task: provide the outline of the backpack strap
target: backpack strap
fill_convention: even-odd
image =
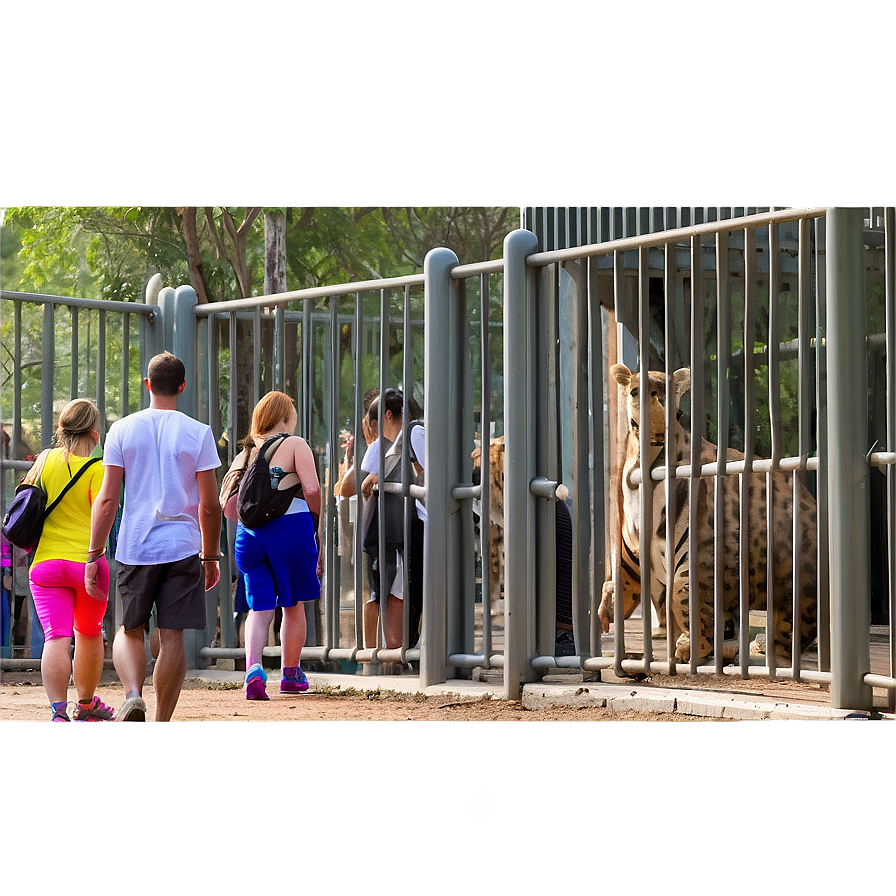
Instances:
[[[92,458],[87,461],[69,481],[54,501],[46,509],[44,515],[44,521],[61,501],[69,490],[73,487],[89,467],[99,462],[99,458]]]

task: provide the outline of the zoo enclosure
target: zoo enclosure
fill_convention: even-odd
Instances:
[[[299,400],[301,430],[318,452],[324,484],[327,576],[322,600],[324,625],[302,656],[328,662],[419,661],[422,686],[482,668],[502,669],[506,696],[550,669],[717,672],[719,666],[679,669],[653,658],[649,613],[643,613],[643,658],[628,658],[624,629],[619,625],[607,646],[595,611],[604,579],[610,576],[614,509],[607,485],[613,446],[614,397],[605,384],[605,371],[628,345],[643,346],[634,368],[692,366],[691,421],[703,419],[704,390],[718,399],[707,417],[720,445],[725,444],[737,365],[743,370],[743,438],[752,431],[757,402],[747,372],[790,362],[797,367],[796,451],[783,453],[773,376],[769,374],[771,466],[815,479],[819,510],[819,649],[816,669],[802,668],[797,651],[792,669],[725,667],[728,673],[830,681],[834,705],[864,708],[873,685],[893,693],[893,550],[888,550],[888,671],[872,675],[868,661],[868,550],[855,550],[854,534],[867,539],[869,462],[887,473],[887,545],[893,545],[893,233],[892,210],[886,210],[884,234],[885,334],[867,334],[858,297],[865,293],[862,213],[833,209],[825,235],[825,211],[777,212],[612,240],[598,245],[539,252],[530,232],[509,235],[503,260],[462,266],[448,249],[432,250],[422,276],[350,284],[198,307],[190,288],[163,289],[147,305],[3,294],[20,316],[23,302],[44,303],[43,339],[52,339],[47,308],[68,307],[77,333],[79,308],[95,310],[101,323],[95,395],[106,419],[106,314],[122,322],[120,413],[135,409],[134,370],[164,345],[186,359],[196,399],[182,408],[227,435],[222,450],[225,469],[236,449],[241,400],[250,407],[269,388],[284,388]],[[418,648],[407,631],[400,652],[360,647],[360,600],[353,598],[354,623],[344,638],[336,503],[331,492],[347,392],[356,444],[361,445],[360,399],[371,380],[423,389],[427,428],[427,536],[424,593],[424,635]],[[493,650],[487,564],[477,581],[474,501],[480,501],[482,520],[489,519],[489,490],[471,485],[473,432],[505,434],[505,594],[503,650]],[[573,613],[576,657],[553,656],[555,553],[550,501],[562,496],[567,482],[573,511]],[[886,353],[886,450],[870,451],[861,420],[843,420],[848,411],[868,406],[861,375],[867,350]],[[221,586],[208,597],[208,629],[187,645],[195,662],[237,654],[228,571],[224,566]],[[782,342],[769,308],[766,340],[753,340],[759,278],[767,278],[767,295],[797,294],[796,337]],[[714,278],[716,357],[705,349],[705,304],[692,299]],[[737,322],[744,327],[741,347],[731,345],[732,283],[740,277]],[[797,227],[792,267],[780,269],[782,230]],[[350,333],[351,385],[346,389],[338,366],[344,332]],[[52,431],[52,400],[41,399],[41,444]],[[351,546],[354,595],[363,593],[357,538]],[[85,394],[73,346],[68,393]],[[42,396],[59,395],[58,377],[43,374]],[[492,330],[502,334],[503,366],[493,362]],[[237,370],[249,354],[252,359],[249,389]],[[714,475],[715,470],[679,468],[674,476]],[[2,459],[0,470],[27,468],[28,462]],[[129,323],[132,313],[141,321],[135,350]],[[16,362],[13,399],[21,392],[21,364]],[[488,452],[483,450],[482,482],[488,482]],[[504,390],[493,397],[491,385],[503,375]],[[14,406],[14,445],[22,408]],[[480,632],[475,629],[476,604],[482,602]],[[213,647],[211,634],[220,623],[220,637]],[[832,464],[829,443],[840,453]]]

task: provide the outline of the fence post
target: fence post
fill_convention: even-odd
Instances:
[[[866,323],[864,269],[863,218],[862,209],[828,209],[826,228],[827,344],[829,455],[828,473],[830,540],[830,583],[832,636],[831,675],[831,700],[833,708],[863,710],[872,709],[872,690],[864,681],[864,675],[870,672],[870,645],[869,466],[865,455],[868,451]]]
[[[165,312],[168,317],[165,322],[166,335],[170,333],[170,351],[183,361],[185,368],[185,379],[187,386],[177,399],[178,410],[191,417],[196,418],[198,385],[197,368],[197,321],[194,310],[199,300],[192,286],[179,286],[165,308]],[[211,641],[206,636],[209,625],[214,633],[216,622],[217,592],[210,592],[206,597],[206,631],[188,629],[184,631],[184,647],[188,670],[201,668],[204,663],[198,652]]]
[[[422,631],[420,665],[420,688],[445,681],[447,676],[447,628],[448,574],[449,550],[451,495],[450,470],[455,467],[448,455],[450,445],[456,444],[450,431],[457,426],[456,411],[459,397],[450,386],[459,379],[451,367],[456,354],[445,335],[452,333],[450,301],[452,292],[450,271],[459,262],[455,253],[445,248],[436,248],[427,253],[424,264],[425,316],[425,448],[425,478],[427,521],[425,526]]]
[[[529,485],[535,475],[534,422],[535,418],[533,382],[534,351],[533,316],[530,311],[526,257],[537,250],[537,236],[530,231],[518,230],[509,234],[504,240],[504,315],[505,547],[505,610],[504,691],[506,699],[519,700],[522,682],[528,678],[530,616],[534,619],[534,541],[535,507]]]

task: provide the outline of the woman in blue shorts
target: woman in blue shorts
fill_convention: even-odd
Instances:
[[[306,634],[304,602],[320,597],[320,559],[317,534],[321,505],[321,494],[313,453],[303,438],[292,435],[298,422],[294,401],[282,392],[274,391],[265,395],[254,409],[249,433],[243,444],[245,449],[235,460],[231,469],[251,465],[258,448],[268,439],[281,433],[288,436],[277,447],[270,460],[271,483],[273,488],[295,490],[296,494],[285,514],[253,530],[238,522],[234,550],[237,568],[243,577],[249,612],[246,623],[246,697],[250,700],[268,700],[265,686],[267,677],[262,664],[262,653],[277,606],[282,609],[280,694],[300,693],[308,690],[308,680],[300,665]],[[225,507],[227,518],[236,519],[235,500],[231,499]]]

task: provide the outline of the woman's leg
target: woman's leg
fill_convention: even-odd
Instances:
[[[64,637],[55,637],[46,641],[44,647],[41,659],[41,676],[50,703],[54,703],[67,701],[68,687],[72,669],[71,652],[72,639]]]
[[[75,647],[73,677],[79,701],[87,704],[94,696],[101,677],[104,659],[104,648],[102,632],[96,635],[90,636],[83,635],[75,630]]]
[[[294,606],[283,608],[283,615],[280,633],[281,640],[282,668],[291,668],[301,665],[301,655],[306,639],[306,620],[304,603],[300,603]]]
[[[73,589],[66,586],[66,561],[56,560],[46,560],[31,567],[29,579],[36,612],[45,634],[45,643],[41,659],[41,675],[50,703],[59,703],[67,701],[68,687],[72,672],[71,647],[73,632],[75,593]]]
[[[257,664],[262,664],[262,652],[268,641],[270,626],[274,616],[274,609],[257,611],[252,609],[248,614],[246,625],[246,664],[247,670]]]
[[[84,563],[69,563],[68,570],[71,585],[75,591],[74,608],[75,651],[73,677],[80,703],[88,703],[93,699],[102,674],[104,655],[102,626],[107,607],[107,600],[100,601],[87,594],[84,588]],[[109,587],[109,568],[105,556],[98,561],[97,582],[107,594]]]

